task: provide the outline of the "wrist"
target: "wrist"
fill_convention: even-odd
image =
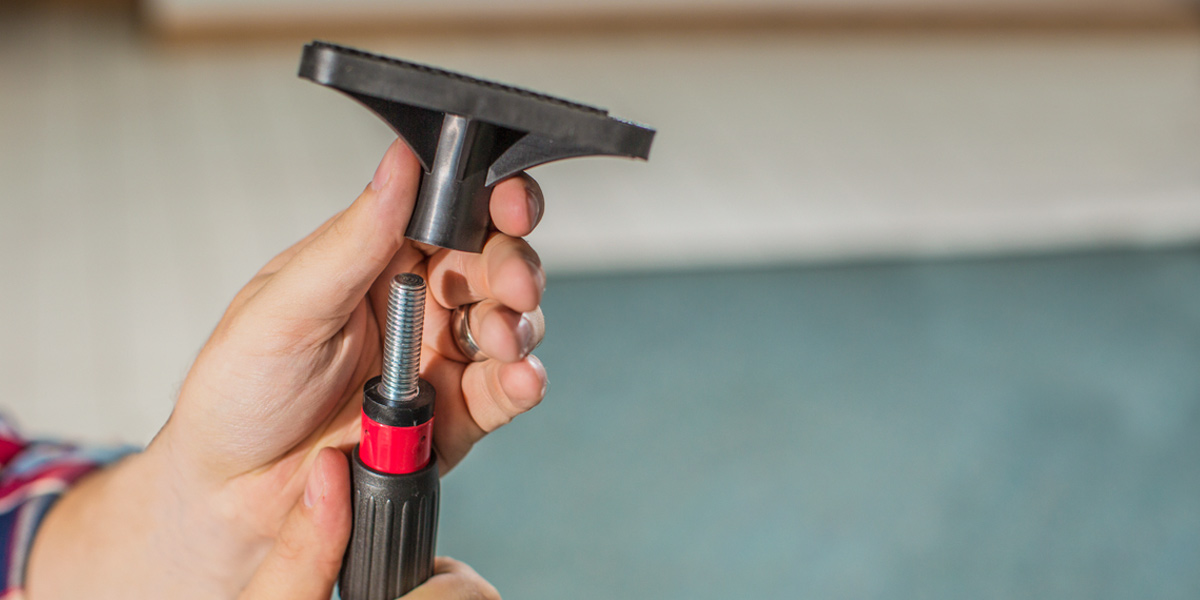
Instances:
[[[195,454],[175,447],[165,430],[140,457],[143,463],[128,476],[156,482],[146,509],[155,524],[155,530],[148,539],[150,549],[168,571],[172,580],[188,582],[182,587],[191,590],[193,597],[234,597],[246,583],[273,542],[272,532],[256,526],[246,516],[253,513],[229,483],[209,474],[193,459]],[[181,598],[186,596],[173,593],[163,597]]]
[[[223,502],[222,488],[188,475],[184,466],[174,462],[167,441],[156,439],[150,448],[84,478],[52,507],[36,536],[28,565],[26,582],[31,599],[91,597],[152,598],[234,597],[271,542],[242,528]]]

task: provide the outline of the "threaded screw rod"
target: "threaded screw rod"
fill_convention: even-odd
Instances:
[[[420,358],[422,343],[426,283],[422,277],[413,273],[402,273],[394,277],[390,285],[384,340],[382,376],[379,391],[387,398],[398,401],[412,400],[418,393]]]

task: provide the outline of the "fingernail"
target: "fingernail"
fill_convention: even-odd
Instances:
[[[542,292],[544,292],[546,288],[546,275],[539,260],[527,257],[526,261],[530,269],[531,274],[538,288]]]
[[[535,227],[539,224],[542,217],[542,211],[544,207],[544,199],[541,191],[537,184],[527,179],[526,184],[528,211],[530,216],[532,225]]]
[[[548,391],[549,383],[548,375],[544,365],[536,356],[530,356],[527,360],[533,365],[536,370],[540,372],[543,383],[541,391],[541,395],[544,399]]]
[[[372,190],[377,192],[384,189],[392,176],[392,172],[390,156],[392,152],[392,147],[389,148],[375,172],[370,186]]]
[[[521,352],[522,356],[528,355],[533,350],[535,345],[534,334],[534,325],[528,315],[522,314],[517,326],[517,334],[521,344]]]
[[[308,480],[305,487],[304,502],[305,506],[310,508],[314,506],[319,499],[323,496],[325,484],[324,477],[321,476],[315,468],[309,474]]]

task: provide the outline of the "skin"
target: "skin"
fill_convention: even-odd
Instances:
[[[348,469],[345,455],[328,448],[319,453],[310,473],[303,498],[293,508],[281,529],[276,542],[239,598],[243,600],[327,600],[340,568],[342,550],[350,533]],[[405,596],[404,600],[499,600],[500,596],[492,586],[465,564],[445,557],[437,557],[433,577]]]
[[[403,238],[419,182],[419,163],[399,140],[389,148],[371,182],[353,204],[272,260],[237,294],[191,368],[170,419],[146,450],[84,480],[57,503],[39,530],[27,570],[27,593],[31,599],[100,598],[327,598],[350,530],[346,454],[358,440],[362,385],[381,370],[381,323],[385,320],[388,283],[397,272],[416,272],[428,281],[422,374],[437,390],[434,448],[443,474],[453,468],[479,439],[542,401],[547,387],[546,371],[531,352],[542,336],[539,306],[546,279],[536,253],[521,239],[538,224],[544,205],[539,186],[524,174],[496,185],[489,205],[495,228],[481,255],[419,245]],[[409,598],[497,598],[495,590],[464,564],[439,558],[438,574]],[[452,308],[481,301],[472,314],[472,333],[488,360],[469,363],[456,346],[449,324]]]

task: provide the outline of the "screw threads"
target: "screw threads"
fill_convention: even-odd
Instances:
[[[419,370],[422,342],[426,283],[422,277],[412,272],[396,275],[391,282],[388,301],[387,320],[385,324],[382,375],[379,391],[387,398],[399,401],[411,400],[418,395]]]

